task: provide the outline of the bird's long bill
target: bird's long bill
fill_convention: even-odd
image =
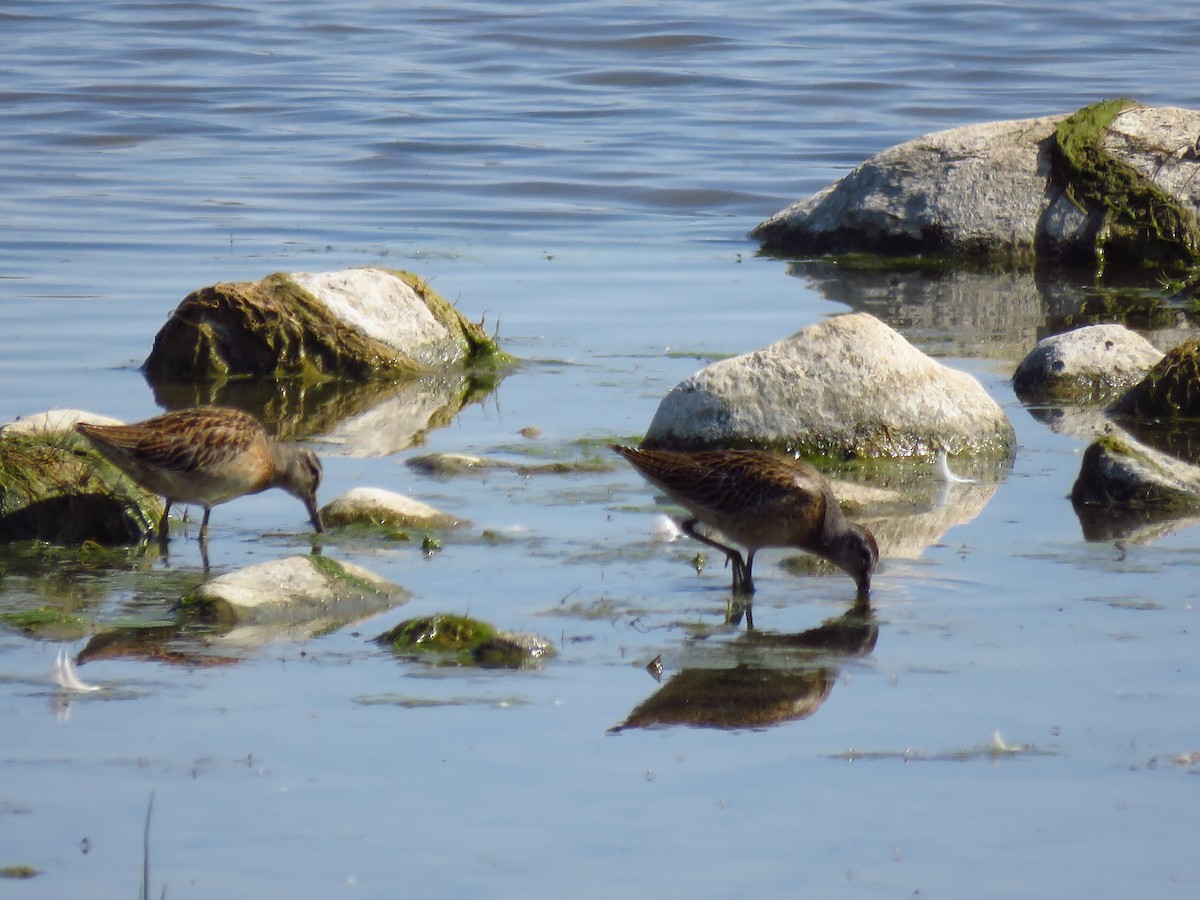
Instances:
[[[870,574],[866,574],[857,584],[857,595],[856,599],[857,603],[869,603],[870,595]]]
[[[324,530],[319,511],[317,507],[315,499],[305,499],[304,502],[309,513],[311,522],[314,528],[317,533],[322,533]]]

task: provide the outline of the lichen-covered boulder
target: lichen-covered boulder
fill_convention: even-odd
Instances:
[[[162,507],[158,497],[145,491],[99,453],[87,440],[74,432],[72,425],[79,420],[106,422],[114,421],[76,411],[58,410],[25,418],[0,429],[0,542],[35,540],[71,545],[92,541],[103,544],[136,544],[148,538],[161,519]],[[71,428],[67,431],[56,430],[60,426]]]
[[[221,283],[195,291],[181,302],[157,335],[143,370],[152,382],[205,379],[254,378],[300,379],[315,382],[331,379],[401,378],[475,365],[496,365],[506,358],[478,324],[472,323],[414,274],[381,269],[366,268],[324,273],[277,273],[256,282]]]
[[[1151,508],[1166,509],[1185,509],[1200,505],[1200,468],[1141,444],[1127,435],[1113,434],[1098,439],[1088,446],[1082,460],[1080,473],[1072,489],[1071,498],[1074,504],[1119,509]]]
[[[642,444],[648,448],[692,450],[725,447],[757,447],[795,452],[801,455],[870,458],[925,456],[942,449],[952,453],[1010,458],[1015,449],[1014,429],[1004,413],[974,377],[935,362],[874,316],[859,313],[832,318],[758,351],[713,363],[676,386],[662,399]]]
[[[224,574],[202,584],[181,600],[181,607],[188,616],[226,628],[237,626],[254,626],[291,635],[320,633],[393,607],[408,600],[408,592],[361,567],[319,555],[297,555],[250,566]]]
[[[1110,412],[1115,415],[1139,418],[1171,419],[1200,417],[1200,341],[1190,340],[1172,349],[1133,386],[1110,407]]]
[[[342,527],[354,525],[394,528],[446,529],[463,524],[462,520],[406,495],[379,488],[357,487],[329,502],[320,512],[323,523],[328,527]]]
[[[1020,363],[1013,376],[1014,391],[1024,400],[1088,404],[1112,399],[1142,379],[1163,357],[1163,353],[1142,336],[1120,324],[1103,324],[1079,328],[1042,339]]]
[[[1200,111],[1167,107],[1145,107],[1129,101],[1104,101],[1069,115],[971,125],[927,135],[875,154],[835,184],[763,221],[751,234],[771,250],[808,254],[868,252],[901,255],[940,253],[1018,260],[1061,258],[1100,265],[1119,261],[1139,267],[1150,261],[1176,266],[1196,263],[1200,250],[1196,214],[1200,206],[1200,179],[1196,178],[1196,134],[1200,133]]]

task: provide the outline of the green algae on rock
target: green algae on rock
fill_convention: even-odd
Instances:
[[[405,379],[458,367],[495,369],[511,361],[477,323],[471,322],[412,273],[380,269],[355,269],[329,273],[276,273],[256,282],[226,282],[196,290],[181,302],[156,337],[143,369],[151,382],[251,378],[296,379],[313,384],[329,379]]]
[[[1145,376],[1110,407],[1110,412],[1115,415],[1142,418],[1167,419],[1200,418],[1200,340],[1190,340],[1172,349]]]
[[[22,634],[39,640],[62,641],[74,641],[86,636],[91,628],[91,624],[77,615],[58,609],[46,607],[39,607],[34,609],[14,610],[0,613],[0,624]]]
[[[878,153],[823,190],[776,213],[751,231],[767,252],[805,256],[865,253],[904,257],[942,256],[957,264],[983,259],[1015,265],[1052,260],[1140,270],[1148,264],[1168,269],[1195,265],[1200,259],[1195,210],[1200,206],[1200,183],[1196,178],[1196,134],[1200,126],[1200,110],[1145,106],[1126,101],[1105,101],[1071,115],[975,124],[924,135]]]
[[[439,613],[405,620],[374,639],[375,643],[390,647],[399,655],[424,659],[441,665],[474,666],[486,668],[522,668],[555,654],[550,642],[536,635],[503,632],[486,622],[457,614]]]
[[[1095,440],[1084,452],[1080,473],[1072,489],[1071,498],[1076,507],[1087,506],[1121,509],[1152,508],[1176,510],[1186,510],[1200,505],[1200,468],[1143,445],[1128,436],[1106,435]]]
[[[161,518],[162,508],[158,497],[145,491],[101,455],[86,440],[72,432],[23,433],[8,429],[0,434],[0,542],[35,540],[71,545],[94,541],[105,545],[138,543],[147,539]]]
[[[1101,101],[1082,109],[1059,122],[1054,131],[1053,176],[1063,188],[1068,199],[1089,217],[1097,267],[1112,259],[1143,264],[1194,265],[1200,261],[1200,228],[1195,213],[1132,166],[1120,160],[1104,144],[1115,118],[1139,104],[1127,99]]]

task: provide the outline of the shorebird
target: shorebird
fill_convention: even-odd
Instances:
[[[860,600],[868,597],[871,577],[878,559],[877,543],[868,529],[846,519],[825,478],[811,465],[779,455],[754,450],[723,450],[692,452],[637,449],[613,444],[610,448],[628,460],[641,475],[693,515],[679,526],[689,536],[724,553],[733,570],[733,593],[753,593],[752,566],[756,552],[763,547],[796,547],[833,562],[855,580]],[[747,550],[745,560],[738,550],[697,531],[697,524],[704,524]]]
[[[304,502],[316,532],[324,530],[316,504],[316,492],[323,470],[315,453],[296,444],[275,442],[256,418],[238,410],[219,407],[197,407],[179,410],[130,425],[95,425],[80,422],[75,426],[101,453],[142,487],[165,498],[165,506],[159,530],[159,541],[166,543],[170,506],[175,502],[201,505],[204,510],[199,536],[202,546],[207,540],[207,527],[212,506],[278,486]]]

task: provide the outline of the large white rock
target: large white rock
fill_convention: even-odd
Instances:
[[[709,365],[675,387],[663,398],[643,441],[646,447],[693,449],[733,446],[760,446],[814,454],[853,457],[899,457],[929,455],[942,447],[953,455],[978,454],[1007,457],[1014,453],[1014,430],[1006,415],[975,378],[934,361],[877,318],[861,313],[836,317],[809,327],[784,340],[757,351]]]
[[[223,282],[195,290],[182,300],[157,334],[143,370],[156,387],[182,381],[252,377],[350,380],[391,379],[460,370],[463,366],[489,364],[493,369],[505,359],[492,339],[415,274],[368,268],[321,273],[276,273],[254,282]]]
[[[840,180],[808,198],[788,206],[756,227],[751,235],[772,249],[809,254],[863,252],[910,254],[941,252],[1022,258],[1038,255],[1091,257],[1096,219],[1082,212],[1052,176],[1053,130],[1067,116],[1056,116],[976,124],[928,134],[873,155]],[[1196,178],[1195,142],[1200,130],[1200,110],[1135,106],[1117,114],[1102,142],[1103,149],[1193,210],[1200,210],[1200,178]]]
[[[1026,400],[1055,400],[1076,403],[1100,402],[1112,399],[1141,380],[1163,357],[1163,353],[1142,336],[1119,324],[1104,324],[1084,327],[1046,338],[1039,342],[1018,366],[1013,377],[1014,391]]]
[[[321,273],[293,272],[288,276],[320,300],[335,318],[429,367],[436,368],[463,361],[468,353],[460,328],[451,328],[449,323],[435,314],[427,300],[411,284],[390,271],[371,268],[360,268]]]

